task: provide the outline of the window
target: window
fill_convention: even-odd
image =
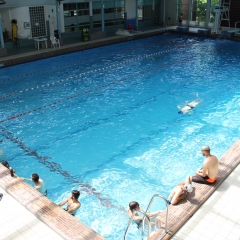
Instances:
[[[63,4],[64,16],[65,33],[66,32],[70,32],[82,30],[84,28],[90,28],[90,24],[89,7],[89,3],[87,2],[83,2],[85,3],[71,3]]]
[[[189,14],[189,0],[178,0],[178,4],[177,19],[188,20]]]
[[[101,16],[101,2],[98,2],[94,1],[93,3],[92,1],[93,15],[93,28],[100,28],[102,27]]]
[[[152,0],[139,0],[138,3],[138,21],[141,22],[146,22],[151,21],[152,17]]]
[[[196,22],[206,22],[206,16],[207,4],[207,0],[195,0],[193,3],[193,12],[197,13],[196,14]]]
[[[188,20],[195,21],[198,23],[201,22],[205,22],[209,21],[210,22],[214,22],[214,18],[215,14],[213,11],[215,6],[218,6],[219,4],[219,0],[178,0],[178,20],[181,14],[183,15],[182,19]],[[189,9],[189,6],[191,6],[191,9]],[[207,7],[210,6],[211,4],[211,7]],[[211,8],[209,9],[206,8]]]
[[[213,11],[216,6],[219,6],[219,0],[212,0],[211,3],[210,17],[209,22],[213,23],[215,20],[215,13]]]
[[[114,1],[115,0],[111,0],[107,1],[104,1],[104,22],[105,26],[123,25],[124,23],[124,0],[120,0]],[[96,28],[100,28],[102,27],[101,10],[101,2],[93,2],[93,27]]]

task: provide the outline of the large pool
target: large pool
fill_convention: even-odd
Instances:
[[[79,189],[81,193],[80,201],[82,205],[76,217],[109,240],[122,239],[128,222],[126,211],[129,202],[134,200],[139,202],[142,207],[146,208],[152,196],[157,193],[167,197],[174,185],[184,180],[187,175],[192,175],[196,168],[200,166],[203,160],[200,150],[202,145],[209,145],[216,156],[220,157],[240,136],[240,43],[219,39],[215,40],[196,37],[167,34],[135,41],[130,41],[123,43],[28,63],[7,68],[0,69],[0,117],[1,139],[5,141],[0,146],[19,176],[28,177],[35,171],[46,182],[50,199],[57,203],[69,196],[72,189]],[[188,113],[180,115],[177,107],[198,98],[203,100],[197,107]],[[138,229],[133,225],[130,230],[128,239],[138,240]],[[151,210],[164,208],[164,203],[156,199]]]

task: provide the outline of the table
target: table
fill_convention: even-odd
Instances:
[[[33,38],[33,39],[35,42],[35,49],[37,44],[38,49],[39,51],[39,42],[45,41],[45,45],[47,49],[47,38]]]

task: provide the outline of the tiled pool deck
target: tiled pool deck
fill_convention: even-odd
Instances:
[[[196,240],[200,239],[209,240],[239,240],[240,238],[240,187],[240,165],[238,165],[234,171],[233,171],[215,191],[211,196],[199,209],[174,236],[171,240]]]
[[[178,239],[235,239],[237,238],[228,238],[228,235],[232,235],[236,232],[240,233],[240,214],[237,218],[235,213],[240,213],[240,209],[236,208],[240,205],[238,198],[240,195],[240,189],[238,185],[240,178],[238,174],[240,167],[238,166],[240,162],[240,139],[219,159],[219,172],[217,181],[211,185],[193,183],[194,190],[192,194],[190,194],[186,200],[180,202],[180,204],[174,206],[172,205],[169,206],[169,218],[168,229],[170,234],[165,235],[164,239],[170,239],[183,225],[188,220],[186,226],[179,231],[174,237],[175,240]],[[150,240],[155,240],[159,239],[158,236],[163,236],[164,230],[160,229]],[[210,232],[209,236],[205,236],[207,232]],[[239,234],[237,239],[240,239],[240,234]],[[232,175],[228,175],[233,171]],[[234,233],[230,231],[234,229]],[[219,234],[221,237],[218,238]]]
[[[231,240],[240,239],[240,190],[239,186],[240,180],[240,139],[220,158],[220,168],[219,177],[216,183],[210,186],[198,184],[194,183],[194,192],[185,200],[178,205],[169,207],[169,216],[168,229],[170,234],[162,236],[163,229],[159,230],[150,240],[158,240],[160,235],[164,239],[185,240],[196,239],[217,240],[226,239]],[[19,178],[12,178],[9,173],[9,170],[0,165],[0,190],[4,195],[0,205],[1,214],[0,223],[0,240],[19,239],[64,239],[99,240],[104,238],[70,215]]]

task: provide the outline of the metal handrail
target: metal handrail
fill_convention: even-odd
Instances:
[[[131,225],[136,212],[139,212],[143,214],[144,215],[144,219],[143,220],[146,218],[148,222],[148,235],[147,240],[150,240],[151,226],[151,224],[150,219],[146,213],[147,212],[145,212],[141,210],[134,210],[130,219],[126,230],[124,236],[124,240],[126,240],[126,239],[130,225]]]
[[[146,210],[146,214],[148,212],[152,204],[154,199],[156,198],[154,197],[159,197],[165,201],[167,210],[165,224],[165,234],[169,233],[168,232],[167,227],[168,229],[168,207],[169,205],[167,199],[163,196],[159,194],[154,194],[156,195],[152,195],[154,196],[152,197]],[[143,220],[142,231],[144,231],[144,217]]]
[[[165,31],[167,31],[168,33],[169,28],[168,30],[169,26],[169,23],[167,22],[163,22],[163,27],[164,25]]]
[[[235,22],[235,31],[236,29],[237,23],[240,23],[240,21],[236,21],[238,22]]]

